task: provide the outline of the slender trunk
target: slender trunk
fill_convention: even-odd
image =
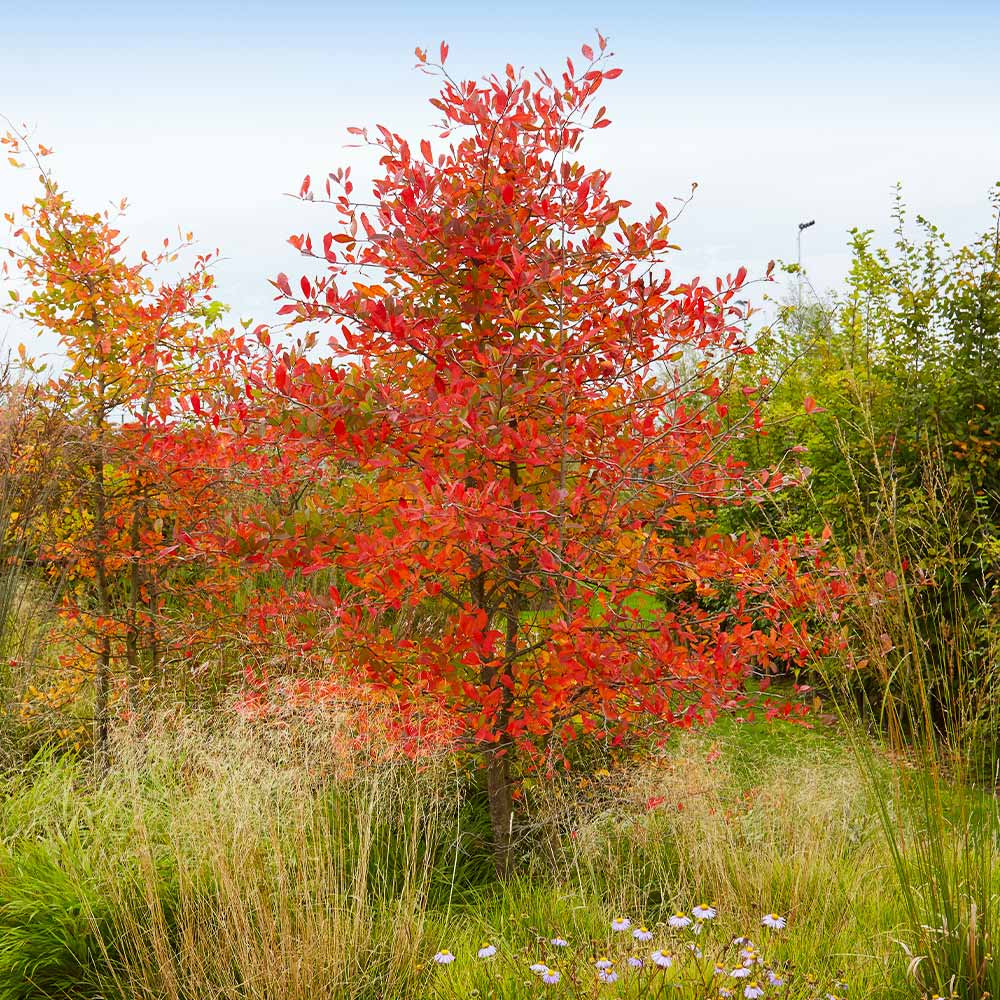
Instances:
[[[106,769],[108,757],[109,717],[112,654],[111,639],[106,630],[111,614],[111,606],[105,558],[107,503],[105,488],[103,455],[100,451],[91,465],[95,525],[95,541],[94,560],[97,606],[98,614],[105,624],[100,633],[95,698],[95,744],[99,771]]]
[[[506,722],[504,717],[509,706],[501,708],[494,729],[501,738],[499,742],[490,745],[483,753],[485,760],[486,788],[491,829],[494,863],[497,875],[503,879],[509,875],[512,866],[511,859],[513,807],[510,777],[509,754],[502,737]],[[473,573],[471,584],[471,593],[474,605],[490,616],[486,605],[486,577],[480,568],[481,564],[478,556],[472,556]],[[480,684],[488,690],[498,682],[498,672],[495,662],[484,662],[480,673]]]
[[[487,762],[487,787],[496,872],[501,879],[509,876],[513,867],[513,811],[512,780],[510,767],[513,748],[506,735],[513,701],[513,678],[522,605],[519,558],[513,552],[508,558],[508,584],[510,592],[504,608],[505,630],[504,658],[498,672],[492,671],[491,683],[499,687],[501,699],[494,728],[500,739],[490,750]],[[519,485],[519,466],[512,460],[509,466],[510,481],[515,488]],[[515,507],[519,509],[520,502],[515,500]]]
[[[133,513],[130,538],[131,560],[130,585],[130,608],[126,639],[132,707],[133,714],[137,710],[138,693],[141,676],[139,660],[139,610],[142,604],[142,566],[140,558],[141,524],[149,515],[149,496],[140,465],[138,476],[137,503]],[[151,659],[150,673],[155,679],[157,666],[155,614],[152,577],[156,574],[153,568],[148,580],[149,592],[146,603],[149,621],[149,644]],[[157,385],[158,368],[154,360],[143,402],[141,413],[141,423],[148,431],[150,414]]]
[[[489,814],[493,841],[493,853],[495,869],[499,878],[506,879],[512,872],[512,839],[513,805],[509,764],[511,759],[504,745],[492,745],[486,752],[486,778]]]
[[[125,650],[128,675],[130,709],[134,715],[138,708],[140,677],[139,648],[139,611],[141,602],[142,576],[139,550],[141,538],[142,504],[138,504],[133,512],[130,530],[129,604],[126,623]]]
[[[159,676],[160,667],[159,644],[156,621],[158,612],[158,593],[156,573],[155,567],[150,575],[148,582],[148,597],[147,601],[148,615],[148,635],[147,640],[149,649],[150,665],[150,675],[154,684],[162,682]]]
[[[505,734],[509,721],[513,695],[508,685],[500,685],[502,698],[497,717],[496,730],[501,736],[500,742],[491,747],[487,761],[487,788],[493,843],[494,859],[497,875],[503,879],[509,876],[513,867],[513,807],[512,784],[510,766],[513,749]],[[506,621],[503,675],[512,680],[514,659],[516,654],[520,610],[519,594],[517,589],[505,612]]]

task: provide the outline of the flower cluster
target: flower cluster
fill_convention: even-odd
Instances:
[[[527,967],[544,987],[561,987],[557,992],[580,996],[594,996],[619,981],[629,984],[629,996],[659,996],[665,986],[697,986],[699,996],[728,1000],[760,1000],[789,995],[792,973],[773,958],[772,952],[787,924],[787,917],[774,913],[764,914],[759,922],[766,939],[762,946],[743,936],[719,940],[707,932],[719,914],[715,904],[701,902],[689,911],[678,910],[653,928],[623,915],[612,918],[604,944],[592,942],[575,949],[567,937],[557,936],[537,939],[547,953],[544,960],[535,961]],[[516,976],[522,958],[487,941],[476,953],[479,962],[506,961]],[[444,949],[433,957],[437,965],[451,965],[456,956]],[[842,995],[847,986],[837,982],[838,993]]]

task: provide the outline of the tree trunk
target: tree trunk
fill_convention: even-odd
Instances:
[[[501,741],[490,749],[487,764],[487,786],[491,824],[494,842],[494,859],[498,877],[505,878],[511,873],[513,861],[513,839],[512,834],[513,812],[512,785],[510,767],[513,750],[505,734],[510,718],[513,697],[511,687],[501,683],[502,700],[497,715],[496,728]],[[505,612],[506,620],[504,658],[501,668],[502,676],[512,680],[520,621],[521,597],[516,561],[512,556],[511,563],[511,576],[513,583],[513,593]]]
[[[495,746],[487,750],[486,777],[489,812],[493,842],[493,857],[497,876],[502,879],[506,879],[512,871],[512,834],[513,806],[509,767],[509,755],[503,747]]]
[[[513,806],[509,762],[509,752],[502,738],[509,706],[502,705],[497,717],[495,730],[501,741],[490,745],[483,753],[485,759],[486,787],[492,838],[492,846],[495,869],[498,877],[505,880],[512,868],[512,830]],[[473,576],[471,582],[471,591],[474,604],[489,615],[485,595],[486,582],[478,555],[472,557]],[[479,682],[488,689],[497,683],[498,668],[495,662],[484,662]],[[510,640],[510,624],[508,619],[508,647]],[[503,669],[509,669],[509,664],[505,664]]]
[[[104,548],[106,540],[107,500],[105,489],[103,455],[100,451],[92,464],[95,527],[94,538],[95,549],[94,554],[95,578],[98,613],[105,623],[111,616],[111,607],[106,568]],[[95,701],[95,744],[98,769],[104,772],[108,763],[109,709],[112,653],[110,637],[107,633],[105,624],[100,635]]]
[[[147,603],[148,615],[148,634],[147,639],[149,650],[150,673],[153,683],[165,688],[165,679],[160,677],[159,641],[157,630],[158,596],[156,569],[154,568],[150,575],[148,582],[148,599]]]
[[[100,650],[96,683],[95,710],[95,738],[97,769],[100,773],[104,773],[108,767],[109,719],[109,700],[111,676],[111,646],[109,637],[103,636],[100,641]]]
[[[125,648],[128,677],[130,709],[134,717],[138,709],[141,672],[139,657],[140,635],[139,618],[142,587],[142,571],[139,553],[141,536],[142,507],[140,503],[133,511],[130,534],[129,606],[126,625]]]

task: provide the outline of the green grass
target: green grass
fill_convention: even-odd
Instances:
[[[699,734],[680,735],[661,755],[632,762],[604,775],[575,775],[530,787],[522,817],[519,875],[502,887],[492,877],[484,811],[476,787],[449,761],[372,763],[369,754],[340,752],[335,728],[299,726],[265,732],[237,723],[187,722],[156,726],[152,734],[120,733],[110,774],[96,782],[85,764],[50,756],[6,783],[0,811],[0,1000],[107,997],[111,1000],[277,998],[532,997],[545,986],[526,970],[531,961],[561,962],[565,980],[544,995],[588,996],[598,987],[589,963],[606,949],[623,961],[627,948],[608,923],[618,914],[649,925],[657,945],[681,954],[684,942],[664,924],[674,910],[713,900],[720,910],[711,935],[698,938],[707,960],[734,961],[728,942],[737,933],[765,942],[760,915],[773,910],[789,916],[789,928],[769,940],[770,960],[793,973],[791,996],[824,995],[846,980],[854,997],[914,996],[899,938],[905,917],[879,827],[877,801],[839,731],[724,721]],[[667,988],[665,976],[601,986],[602,996],[654,996]],[[670,996],[717,996],[689,979],[697,970],[690,966]],[[484,940],[497,944],[501,956],[486,964],[474,958]],[[570,940],[575,958],[540,943],[557,934]],[[429,959],[444,946],[459,958],[442,969]]]

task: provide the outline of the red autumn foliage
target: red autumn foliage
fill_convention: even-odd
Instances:
[[[316,474],[298,517],[260,543],[270,564],[324,581],[295,595],[311,616],[308,638],[332,655],[338,676],[388,691],[408,711],[442,713],[470,745],[484,750],[498,862],[507,864],[511,815],[511,757],[517,752],[558,754],[560,743],[597,731],[612,739],[649,724],[686,725],[741,702],[749,672],[802,660],[811,646],[804,613],[816,599],[792,543],[730,536],[717,529],[719,509],[787,484],[778,471],[750,471],[730,457],[729,441],[761,427],[754,387],[748,387],[746,414],[734,419],[717,401],[737,359],[748,350],[737,323],[745,268],[710,285],[676,280],[669,269],[671,217],[663,203],[639,221],[627,219],[628,202],[612,195],[609,174],[578,158],[588,131],[609,124],[597,93],[620,72],[607,66],[606,41],[599,37],[599,51],[554,77],[507,70],[478,82],[456,80],[419,50],[420,67],[441,77],[441,92],[429,102],[442,116],[437,141],[412,144],[384,126],[350,130],[380,154],[370,202],[355,200],[349,168],[328,175],[324,200],[305,182],[303,198],[332,203],[340,224],[320,238],[296,235],[291,243],[324,267],[297,283],[278,275],[279,311],[294,325],[331,327],[328,358],[301,347],[278,353],[259,386],[279,402],[270,418],[292,463]]]

